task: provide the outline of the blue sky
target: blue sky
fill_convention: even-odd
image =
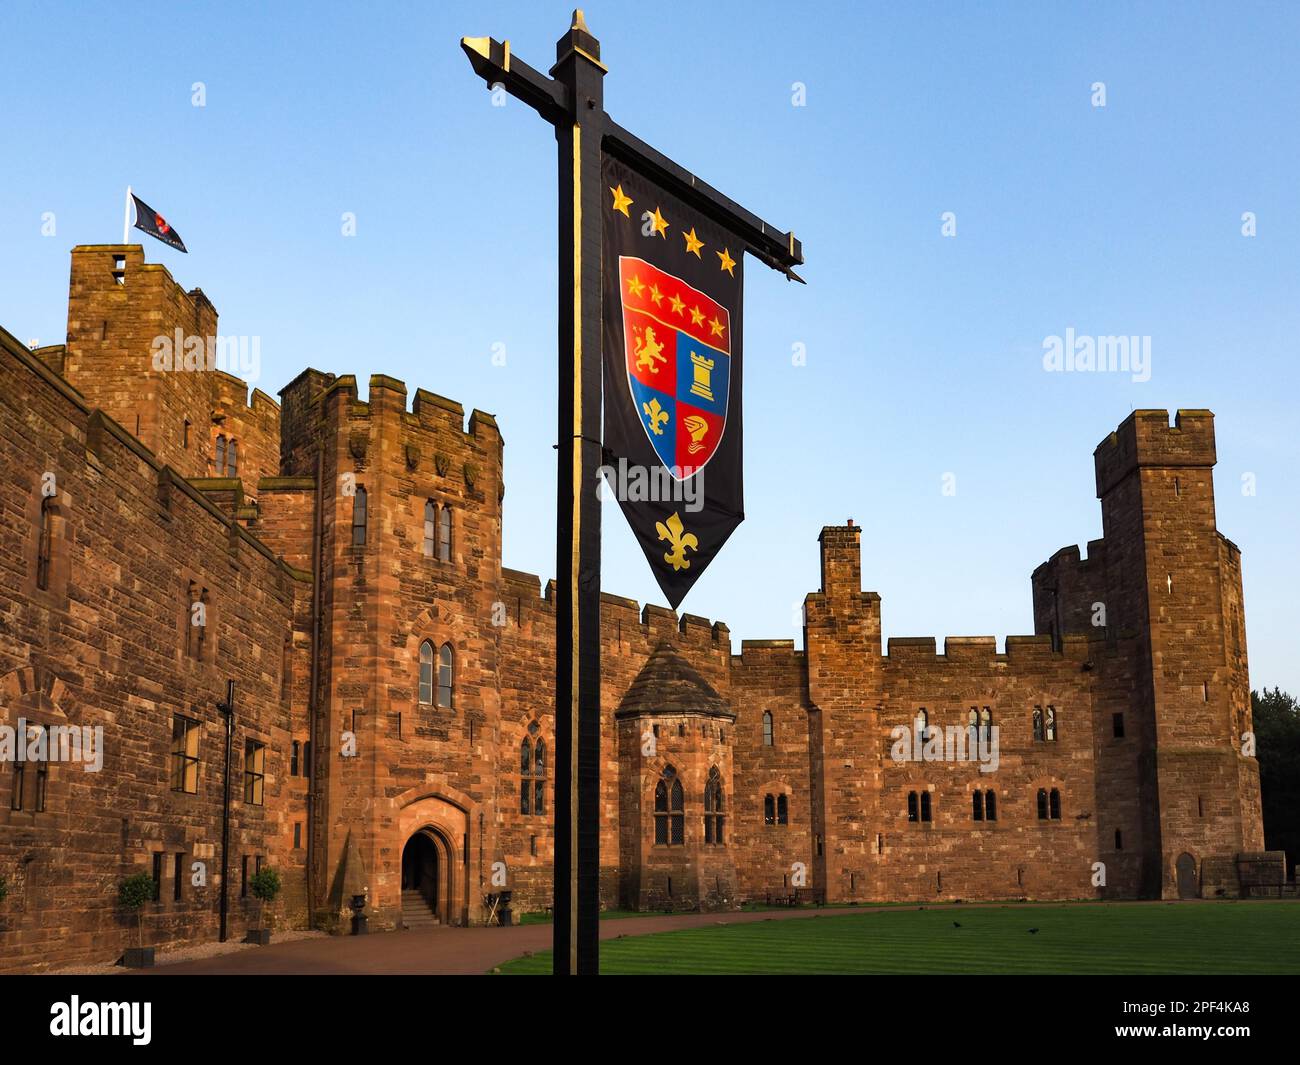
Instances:
[[[810,4],[750,3],[592,3],[585,11],[607,62],[606,106],[617,120],[753,211],[804,240],[806,289],[748,261],[745,326],[747,519],[682,607],[729,624],[734,638],[798,638],[797,606],[819,583],[817,531],[852,516],[863,528],[863,585],[882,594],[886,636],[1030,633],[1030,571],[1058,548],[1100,536],[1091,451],[1133,408],[1211,407],[1218,417],[1218,526],[1243,549],[1252,683],[1299,691],[1296,426],[1300,211],[1300,75],[1293,58],[1300,9],[1285,4]],[[510,38],[515,53],[544,71],[570,15],[561,4],[382,4],[367,11],[317,4],[5,5],[0,122],[0,323],[21,338],[63,339],[69,248],[120,239],[123,191],[128,182],[185,235],[188,257],[149,240],[145,253],[214,299],[224,333],[261,337],[261,388],[273,395],[305,365],[360,378],[381,371],[498,415],[506,439],[505,562],[548,577],[554,571],[555,147],[551,129],[517,101],[496,109],[457,46],[462,34]],[[1043,341],[1070,328],[1079,334],[1150,336],[1151,375],[1044,372]],[[663,601],[632,537],[612,503],[605,512],[605,589],[644,601]],[[341,236],[342,213],[356,213],[356,237]],[[941,235],[943,212],[956,214],[956,237]],[[190,104],[195,81],[206,84],[206,107]],[[1242,236],[1242,213],[1255,213],[1257,235]],[[1106,107],[1093,107],[1093,82],[1105,82]],[[43,213],[55,212],[56,235],[41,235]],[[794,83],[805,85],[806,106],[793,106]]]

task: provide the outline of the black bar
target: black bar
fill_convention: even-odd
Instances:
[[[221,888],[219,912],[219,942],[227,942],[228,888],[228,866],[230,819],[230,773],[234,719],[234,705],[235,681],[228,681],[226,702],[216,704],[225,719],[225,757],[223,790],[221,877]]]

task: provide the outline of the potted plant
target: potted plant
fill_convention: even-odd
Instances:
[[[258,925],[249,929],[244,942],[267,945],[271,942],[271,921],[267,921],[266,927],[261,927],[261,920],[267,904],[273,903],[281,891],[282,883],[278,871],[268,866],[254,874],[248,883],[253,895],[258,901]]]
[[[137,915],[138,946],[126,948],[123,958],[123,964],[129,968],[139,968],[152,967],[154,963],[154,948],[143,946],[143,906],[155,898],[155,882],[149,874],[138,873],[124,879],[119,888],[119,901],[123,908]]]

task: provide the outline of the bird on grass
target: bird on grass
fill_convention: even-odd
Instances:
[[[1037,927],[1035,927],[1028,930],[1030,934],[1037,934],[1039,930]]]
[[[962,926],[960,922],[954,921],[953,920],[952,924],[954,928],[961,928]]]

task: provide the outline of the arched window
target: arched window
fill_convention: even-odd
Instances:
[[[367,523],[367,495],[364,487],[358,486],[354,489],[352,516],[352,545],[357,546],[362,546],[366,544]]]
[[[1049,794],[1049,815],[1051,820],[1061,820],[1061,801],[1059,789],[1052,788]]]
[[[438,703],[440,707],[451,708],[453,704],[454,685],[453,664],[453,650],[450,643],[444,643],[440,649],[439,654],[438,687]]]
[[[908,793],[907,805],[908,819],[909,822],[915,822],[919,821],[919,801],[917,792],[913,791]]]
[[[433,558],[436,550],[437,522],[437,509],[433,501],[427,501],[424,507],[423,552],[426,557]]]
[[[1035,707],[1032,717],[1032,727],[1033,741],[1040,742],[1044,739],[1043,722],[1043,716],[1041,707]]]
[[[544,739],[539,736],[540,727],[536,721],[528,725],[528,733],[521,742],[520,755],[520,814],[545,814],[545,792],[546,748]]]
[[[773,746],[773,717],[770,711],[765,711],[762,716],[762,724],[763,746]]]
[[[37,586],[41,589],[49,589],[50,569],[52,553],[53,497],[43,495],[41,503],[37,539],[38,546],[37,565]]]
[[[968,716],[968,742],[973,748],[978,740],[979,713],[977,707],[971,707]]]
[[[923,744],[929,737],[928,718],[928,711],[924,708],[920,708],[917,713],[915,720],[915,730]]]
[[[972,812],[973,820],[978,822],[984,820],[984,809],[983,796],[981,792],[977,790],[973,794],[973,801]]]
[[[983,735],[983,739],[986,743],[991,741],[992,717],[990,707],[984,706],[980,714],[980,725]]]
[[[704,843],[712,845],[721,845],[724,841],[724,796],[721,778],[718,768],[714,765],[709,772],[704,793]]]
[[[996,794],[991,790],[986,790],[984,794],[985,804],[985,821],[997,821],[997,815]]]
[[[432,643],[426,640],[420,644],[419,654],[418,700],[421,705],[431,705],[433,701],[434,671],[434,651]]]
[[[233,437],[228,441],[227,454],[227,462],[226,477],[235,477],[238,471],[237,442]]]
[[[922,822],[931,822],[931,795],[929,791],[922,791],[920,797],[920,818]]]
[[[1048,795],[1046,789],[1039,789],[1037,792],[1037,813],[1039,821],[1048,819]]]
[[[777,795],[777,825],[788,825],[789,821],[788,808],[788,796],[784,793]]]
[[[775,797],[771,794],[764,795],[764,821],[765,825],[774,825],[776,820],[775,813]]]
[[[451,561],[452,531],[452,512],[450,507],[444,505],[441,509],[439,529],[438,556],[440,561],[447,562]]]
[[[218,435],[216,441],[215,460],[214,467],[216,476],[220,477],[224,476],[226,464],[226,439],[224,435]]]
[[[1057,738],[1057,733],[1056,712],[1054,706],[1047,706],[1045,716],[1045,737],[1047,741],[1055,741]]]
[[[655,843],[661,845],[680,845],[684,843],[684,792],[675,770],[672,766],[666,766],[656,786],[654,804],[655,828]]]

